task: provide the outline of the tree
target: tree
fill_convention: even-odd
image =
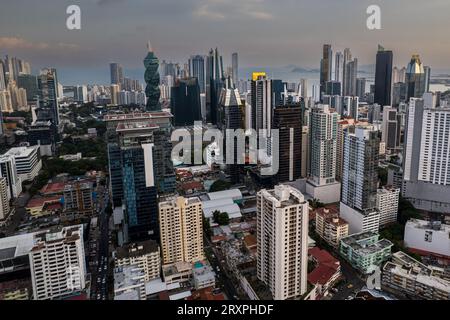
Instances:
[[[229,217],[228,213],[224,212],[221,212],[217,210],[213,212],[213,218],[214,222],[222,226],[223,225],[228,225],[230,220]]]
[[[387,184],[388,172],[386,168],[378,167],[378,176],[382,186],[388,185]]]
[[[210,226],[209,219],[208,219],[203,216],[202,215],[203,229],[204,233],[209,237],[211,236],[211,230]]]
[[[325,207],[325,204],[319,201],[319,200],[315,198],[311,200],[308,200],[310,205],[313,209],[316,209],[320,208]]]
[[[215,192],[219,191],[228,190],[231,186],[232,185],[228,182],[223,180],[216,180],[211,186],[209,191],[211,192]]]

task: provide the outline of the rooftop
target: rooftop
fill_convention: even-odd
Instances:
[[[61,201],[61,198],[58,196],[49,196],[45,197],[34,197],[27,203],[26,207],[29,208],[41,207],[45,205],[46,204],[53,204]]]
[[[153,119],[162,118],[173,117],[173,115],[169,112],[160,111],[158,112],[133,113],[121,114],[109,114],[105,115],[103,119],[107,122],[110,121],[115,121],[134,120]]]
[[[384,239],[378,240],[379,236],[377,232],[368,231],[348,236],[340,240],[342,244],[343,243],[351,247],[354,251],[363,256],[368,254],[372,254],[393,246],[393,244],[391,241]]]
[[[22,158],[28,157],[34,153],[39,149],[39,146],[32,146],[30,147],[15,147],[8,150],[5,154],[5,155],[9,155],[13,156],[17,158]]]
[[[156,241],[150,240],[139,242],[125,245],[116,249],[116,258],[121,259],[142,256],[151,253],[159,252],[159,247]]]

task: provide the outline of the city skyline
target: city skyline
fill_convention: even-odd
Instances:
[[[450,5],[446,0],[434,0],[423,3],[400,0],[393,3],[380,3],[382,30],[367,30],[366,25],[366,9],[371,3],[365,0],[348,6],[349,0],[339,2],[323,1],[319,4],[307,0],[297,1],[283,0],[283,8],[276,6],[274,1],[248,0],[243,1],[201,0],[190,0],[174,5],[173,1],[133,1],[133,7],[125,0],[78,1],[81,11],[81,30],[68,30],[65,25],[67,17],[66,8],[69,4],[46,0],[51,7],[22,0],[3,5],[4,11],[12,13],[0,19],[0,53],[20,56],[32,62],[35,68],[51,66],[60,70],[61,81],[68,85],[85,82],[88,78],[97,83],[107,83],[109,62],[119,62],[133,75],[140,69],[142,50],[147,40],[151,40],[159,59],[184,63],[194,54],[206,54],[211,47],[219,47],[227,65],[231,65],[231,54],[238,51],[240,68],[273,68],[290,65],[319,70],[317,54],[323,43],[331,43],[334,52],[350,47],[362,66],[375,64],[376,46],[378,42],[394,53],[394,65],[406,66],[412,54],[419,54],[426,64],[432,66],[435,74],[450,67],[450,59],[446,53],[450,46],[440,40],[445,37],[444,19]],[[25,12],[23,22],[9,18]],[[115,24],[118,17],[122,19],[120,25]],[[428,24],[419,23],[423,18]]]

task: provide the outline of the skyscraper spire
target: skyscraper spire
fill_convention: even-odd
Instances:
[[[151,42],[149,41],[148,40],[147,45],[148,52],[153,52],[152,45],[151,47]]]

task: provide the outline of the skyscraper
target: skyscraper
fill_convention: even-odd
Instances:
[[[193,263],[204,259],[203,240],[203,218],[202,203],[198,197],[184,198],[183,196],[159,202],[159,214],[161,241],[161,248],[164,264],[179,262],[188,262]]]
[[[217,109],[219,101],[221,91],[225,84],[225,81],[222,56],[219,53],[217,47],[215,50],[211,49],[207,57],[206,70],[206,98],[207,120],[213,124],[217,124]]]
[[[347,96],[356,96],[356,84],[358,65],[358,60],[352,58],[351,50],[347,47],[344,51],[343,74],[342,95]]]
[[[342,52],[336,52],[335,57],[335,71],[334,80],[341,83],[342,85],[343,81],[343,74],[344,58],[344,54],[343,56]]]
[[[332,49],[330,44],[327,44],[323,45],[323,50],[321,62],[320,67],[320,81],[321,91],[320,89],[321,94],[326,91],[325,90],[325,86],[327,81],[331,81],[332,67]]]
[[[32,101],[36,101],[37,97],[39,93],[38,88],[38,81],[36,76],[35,75],[23,74],[19,74],[18,79],[17,86],[26,90],[27,101],[31,102]]]
[[[111,63],[110,66],[110,74],[111,84],[122,86],[124,81],[123,66],[118,63]]]
[[[236,89],[223,88],[221,94],[218,107],[218,128],[224,132],[228,129],[233,130],[242,129],[242,115],[241,110],[242,106],[242,102],[240,98],[239,91]],[[238,183],[240,180],[240,165],[244,164],[242,152],[245,150],[239,150],[238,145],[239,141],[235,141],[234,136],[228,136],[228,131],[225,137],[225,145],[234,144],[232,159],[233,163],[227,163],[227,171],[230,176],[231,183]],[[229,156],[225,153],[229,150],[225,150],[224,155]]]
[[[0,58],[0,91],[5,90],[6,88],[5,70],[3,63],[3,62]]]
[[[119,159],[111,157],[110,160],[120,161],[120,172],[112,174],[115,177],[120,174],[122,179],[122,186],[121,191],[123,195],[123,203],[126,207],[125,218],[128,236],[131,241],[139,241],[151,239],[159,242],[159,229],[158,218],[156,178],[154,172],[154,164],[153,149],[154,145],[153,132],[156,129],[150,124],[127,123],[117,125],[117,132],[119,139],[119,144],[115,148],[111,147],[110,151],[115,151],[120,148],[119,152],[114,152],[115,155],[120,155]],[[110,170],[119,170],[115,165]]]
[[[257,277],[267,285],[275,300],[283,300],[300,297],[307,292],[308,238],[308,222],[309,206],[302,193],[293,187],[285,185],[277,185],[273,191],[264,189],[258,192],[257,199]]]
[[[155,55],[151,46],[150,42],[148,42],[148,53],[144,60],[145,71],[144,78],[147,85],[145,91],[147,99],[146,110],[149,111],[160,111],[161,107],[159,102],[160,94],[159,84],[160,80],[159,73],[158,74],[159,63],[158,59]]]
[[[232,76],[233,84],[234,88],[237,88],[238,83],[239,79],[238,70],[238,53],[233,53],[232,56]]]
[[[421,98],[426,91],[426,83],[427,81],[425,72],[424,67],[420,59],[419,55],[413,55],[407,67],[406,72],[406,77],[405,81],[407,86],[407,102],[411,98]]]
[[[301,79],[300,82],[301,93],[301,97],[302,97],[306,100],[308,97],[308,80],[306,79]]]
[[[311,110],[310,117],[310,126],[309,130],[310,134],[310,167],[309,177],[306,186],[306,192],[323,203],[333,203],[339,201],[340,193],[340,184],[336,182],[337,134],[337,123],[339,116],[337,112],[332,111],[328,105],[317,105]]]
[[[58,81],[56,69],[51,68],[42,69],[38,79],[38,85],[40,102],[39,104],[40,108],[38,110],[38,120],[42,121],[46,121],[50,120],[57,128],[59,131],[60,121],[59,111],[58,92]]]
[[[197,79],[198,78],[192,77],[193,78],[178,79],[175,85],[171,89],[171,110],[174,117],[173,122],[175,126],[190,126],[194,125],[194,121],[202,121],[201,113],[200,90]]]
[[[392,51],[386,51],[383,47],[379,46],[376,58],[375,90],[374,102],[378,104],[382,107],[391,105],[391,97],[392,77],[392,73],[393,55]]]
[[[302,125],[302,107],[299,105],[285,105],[283,106],[277,106],[274,110],[273,128],[279,130],[279,148],[278,152],[279,164],[279,168],[278,172],[274,177],[275,183],[279,183],[293,181],[301,177],[302,143],[302,134],[303,130]]]
[[[447,213],[450,206],[450,201],[448,196],[450,192],[450,148],[448,142],[450,139],[450,108],[446,107],[442,107],[426,106],[423,99],[412,98],[409,103],[407,117],[407,125],[405,129],[404,156],[404,183],[402,193],[403,197],[409,200],[418,209],[435,212]]]
[[[357,78],[356,87],[356,96],[358,96],[361,100],[365,98],[366,88],[366,78]]]
[[[401,116],[398,114],[397,109],[390,107],[386,107],[383,109],[382,132],[382,139],[381,141],[385,143],[386,150],[394,150],[399,148],[400,146]]]
[[[310,177],[313,182],[318,185],[323,185],[335,182],[336,162],[336,154],[337,128],[338,114],[330,109],[328,105],[318,105],[311,110],[310,119],[310,148],[311,152]]]
[[[347,128],[344,134],[343,169],[341,200],[340,209],[341,217],[349,223],[350,234],[368,231],[378,232],[379,226],[379,213],[376,209],[376,201],[378,181],[378,172],[379,142],[378,133],[373,126],[357,126]]]
[[[189,64],[190,76],[193,77],[197,78],[200,90],[200,93],[205,93],[206,88],[205,77],[205,60],[203,56],[199,55],[191,56],[189,60]]]

